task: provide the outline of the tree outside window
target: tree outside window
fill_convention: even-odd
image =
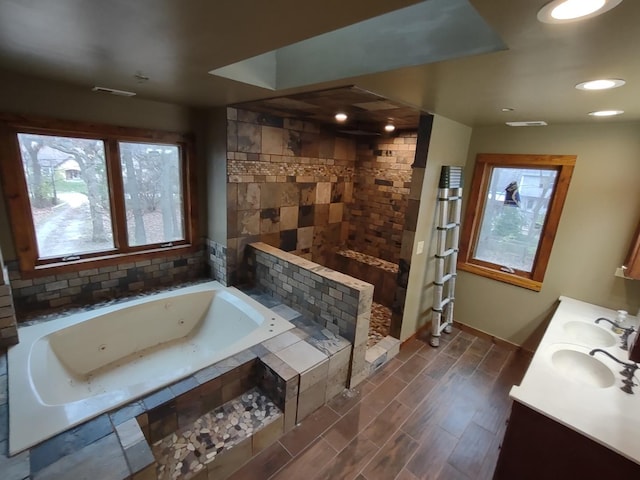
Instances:
[[[188,154],[188,142],[177,134],[40,119],[20,119],[18,123],[5,120],[1,144],[7,157],[0,165],[16,245],[20,246],[18,253],[21,271],[58,268],[63,265],[80,264],[90,261],[127,261],[125,256],[152,253],[160,249],[190,247],[194,229],[192,201],[194,188]]]
[[[540,290],[575,161],[576,156],[480,154],[477,159],[463,227],[458,268],[534,290]]]

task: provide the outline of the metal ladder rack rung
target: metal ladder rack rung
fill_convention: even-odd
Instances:
[[[441,332],[450,333],[452,328],[455,297],[456,268],[458,252],[463,182],[462,167],[452,166],[443,166],[441,170],[437,203],[437,221],[436,230],[437,244],[435,257],[434,301],[432,307],[432,330],[430,342],[431,346],[438,347]]]

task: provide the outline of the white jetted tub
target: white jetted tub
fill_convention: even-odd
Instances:
[[[9,397],[9,452],[14,454],[82,422],[188,376],[197,371],[292,328],[292,324],[236,289],[214,281],[195,285],[56,319],[19,329],[20,343],[8,349]]]

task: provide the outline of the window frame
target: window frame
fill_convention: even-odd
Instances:
[[[460,246],[457,269],[472,273],[513,285],[536,291],[541,290],[548,263],[577,157],[573,155],[488,154],[477,154],[469,193],[467,200],[460,241]],[[501,168],[551,168],[557,171],[557,175],[544,224],[542,229],[531,273],[520,270],[506,271],[508,267],[473,258],[479,236],[484,209],[487,199],[487,192],[494,167]]]
[[[193,141],[188,135],[169,132],[27,116],[0,114],[0,174],[19,266],[25,278],[71,272],[98,267],[131,262],[197,250],[197,219],[196,174]],[[102,140],[105,148],[105,160],[114,248],[98,252],[85,253],[77,260],[61,261],[62,257],[38,258],[36,234],[18,139],[19,133],[61,136]],[[120,163],[119,142],[147,143],[179,146],[181,164],[184,234],[184,240],[138,246],[128,246],[123,179]]]

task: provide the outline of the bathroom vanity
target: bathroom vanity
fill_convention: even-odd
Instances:
[[[620,336],[612,331],[610,323],[602,322],[596,325],[595,320],[601,317],[615,319],[615,311],[561,296],[559,305],[520,385],[512,388],[510,395],[514,402],[494,476],[495,480],[514,480],[567,479],[640,478],[640,386],[633,387],[633,395],[622,391],[622,366],[601,352],[591,355],[592,349],[601,349],[622,361],[629,362],[627,351],[621,349]],[[637,373],[633,382],[640,383]]]

